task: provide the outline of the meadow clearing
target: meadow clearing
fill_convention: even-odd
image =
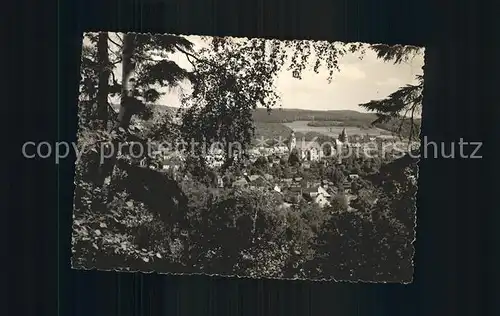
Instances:
[[[375,127],[363,128],[355,126],[313,126],[308,125],[309,121],[295,121],[282,124],[297,133],[301,133],[314,132],[326,135],[332,137],[338,137],[342,130],[345,128],[348,135],[365,135],[367,134],[371,136],[387,135],[389,132],[385,130]]]

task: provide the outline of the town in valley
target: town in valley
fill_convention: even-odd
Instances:
[[[314,203],[321,207],[330,206],[332,199],[343,198],[351,209],[350,201],[355,200],[359,195],[370,196],[370,190],[363,179],[368,176],[377,172],[381,165],[392,161],[419,147],[419,143],[393,135],[385,130],[379,129],[375,132],[362,134],[363,129],[354,130],[359,134],[349,135],[346,128],[342,127],[337,137],[316,133],[312,136],[302,132],[302,139],[297,139],[295,132],[291,129],[288,138],[280,136],[274,139],[256,139],[256,144],[241,154],[236,150],[234,159],[239,162],[239,169],[231,171],[221,171],[227,155],[221,148],[209,147],[203,158],[212,171],[212,184],[214,188],[243,188],[272,191],[282,202],[282,207],[297,207],[303,203]],[[174,178],[190,176],[182,173],[185,162],[184,150],[179,149],[171,152],[153,151],[153,156],[134,160],[142,167],[154,169],[169,174]],[[137,128],[142,128],[139,122]]]

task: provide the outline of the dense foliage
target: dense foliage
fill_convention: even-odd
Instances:
[[[368,180],[360,180],[353,188],[353,194],[367,188],[367,195],[360,194],[350,210],[342,195],[333,198],[331,207],[323,209],[310,203],[296,208],[283,208],[281,195],[259,188],[215,188],[190,178],[180,181],[178,191],[185,198],[186,204],[175,206],[155,195],[152,202],[139,202],[130,192],[132,188],[125,188],[110,201],[105,212],[90,212],[88,207],[102,192],[97,188],[85,188],[86,195],[82,197],[83,205],[75,210],[74,265],[105,267],[129,266],[173,272],[188,272],[197,271],[213,274],[230,274],[272,277],[307,277],[347,279],[358,278],[366,280],[410,280],[414,219],[414,196],[416,188],[399,167],[378,163],[386,169],[363,172]],[[316,166],[297,174],[305,178],[324,178],[341,184],[348,174],[356,170],[361,162],[351,161],[341,168]],[[141,181],[142,174],[131,174],[127,181]],[[160,214],[153,212],[155,203],[160,205]],[[398,178],[393,176],[394,171],[402,174]],[[369,175],[377,175],[377,179],[370,180]],[[146,201],[137,191],[134,195]]]

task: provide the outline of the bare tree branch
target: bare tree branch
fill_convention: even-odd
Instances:
[[[122,45],[119,44],[114,41],[108,36],[108,40],[110,41],[115,45],[120,48],[122,48]]]
[[[194,66],[192,61],[189,61],[189,57],[191,57],[200,62],[202,62],[212,66],[216,68],[222,68],[225,66],[223,65],[218,65],[210,62],[206,60],[202,59],[195,55],[183,49],[183,48],[176,44],[175,47],[181,52],[185,54],[188,59],[189,62]]]
[[[122,44],[123,44],[123,38],[118,35],[118,33],[115,33],[117,38],[119,39]]]

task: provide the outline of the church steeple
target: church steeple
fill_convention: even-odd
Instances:
[[[343,129],[339,136],[339,140],[344,143],[348,141],[348,138],[347,133],[345,128],[343,128]]]

